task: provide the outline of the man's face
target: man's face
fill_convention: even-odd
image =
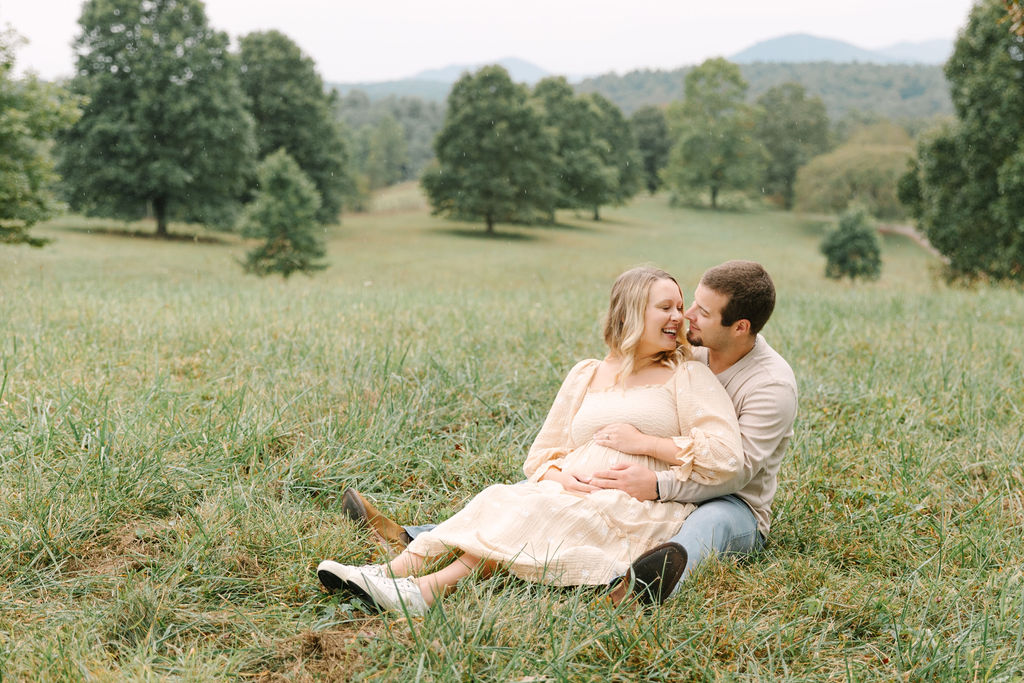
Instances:
[[[723,326],[721,314],[724,308],[728,303],[728,297],[699,284],[695,291],[693,304],[686,310],[684,316],[689,323],[687,339],[692,346],[704,346],[713,351],[719,351],[729,346],[732,339],[731,328]]]

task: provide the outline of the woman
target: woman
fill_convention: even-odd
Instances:
[[[717,379],[705,365],[692,361],[683,326],[684,301],[678,283],[664,271],[643,266],[621,274],[614,284],[604,330],[608,353],[604,359],[578,362],[566,378],[523,466],[528,480],[515,485],[492,485],[477,495],[461,511],[431,531],[420,535],[389,564],[355,567],[327,560],[318,565],[318,576],[327,589],[345,588],[384,608],[420,615],[480,565],[487,571],[498,564],[520,578],[556,585],[601,585],[623,575],[631,560],[675,534],[694,505],[671,502],[636,500],[620,490],[594,488],[587,483],[591,474],[618,462],[639,462],[657,471],[671,469],[681,479],[716,485],[737,473],[743,457],[733,405]],[[438,572],[416,578],[428,559],[454,550],[462,555]]]

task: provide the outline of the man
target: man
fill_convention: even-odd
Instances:
[[[770,529],[771,505],[777,486],[777,473],[792,434],[797,405],[797,386],[791,367],[759,334],[774,310],[775,290],[770,277],[759,264],[748,261],[730,261],[705,271],[684,317],[689,321],[688,340],[694,348],[695,360],[706,363],[726,389],[736,409],[743,444],[744,464],[737,476],[715,487],[677,479],[671,470],[657,473],[640,464],[620,464],[595,474],[584,482],[596,487],[621,489],[639,500],[664,500],[698,504],[674,538],[635,559],[623,580],[613,587],[611,596],[614,603],[632,595],[644,602],[661,602],[675,591],[680,581],[713,554],[748,555],[761,548]],[[342,507],[349,518],[368,525],[389,542],[405,545],[425,527],[401,527],[385,517],[351,488],[345,494]]]

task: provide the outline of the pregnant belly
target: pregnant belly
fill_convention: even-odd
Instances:
[[[627,454],[617,450],[596,444],[592,440],[588,442],[569,453],[565,458],[563,470],[581,476],[590,476],[595,472],[607,469],[612,465],[618,463],[643,465],[655,471],[663,470],[668,468],[667,464],[647,456]]]

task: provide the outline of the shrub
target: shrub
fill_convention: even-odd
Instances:
[[[881,267],[881,252],[879,239],[864,207],[856,207],[843,213],[839,220],[839,227],[827,235],[821,245],[820,249],[827,259],[825,274],[828,278],[839,279],[845,276],[852,280],[856,278],[875,279],[879,278]]]
[[[882,124],[861,132],[841,147],[813,159],[798,171],[795,189],[797,210],[819,212],[842,212],[853,204],[862,205],[876,218],[901,219],[907,214],[905,208],[899,201],[897,187],[900,178],[906,170],[908,161],[914,155],[911,142],[904,132],[901,137],[894,135],[895,127]]]
[[[246,271],[262,276],[277,272],[286,278],[296,271],[308,273],[327,267],[318,261],[325,255],[325,250],[317,234],[317,212],[320,207],[320,197],[313,182],[303,173],[296,163],[282,148],[265,159],[259,170],[259,189],[256,199],[246,208],[241,219],[241,231],[245,236],[263,238],[265,243],[248,253],[243,265]]]

